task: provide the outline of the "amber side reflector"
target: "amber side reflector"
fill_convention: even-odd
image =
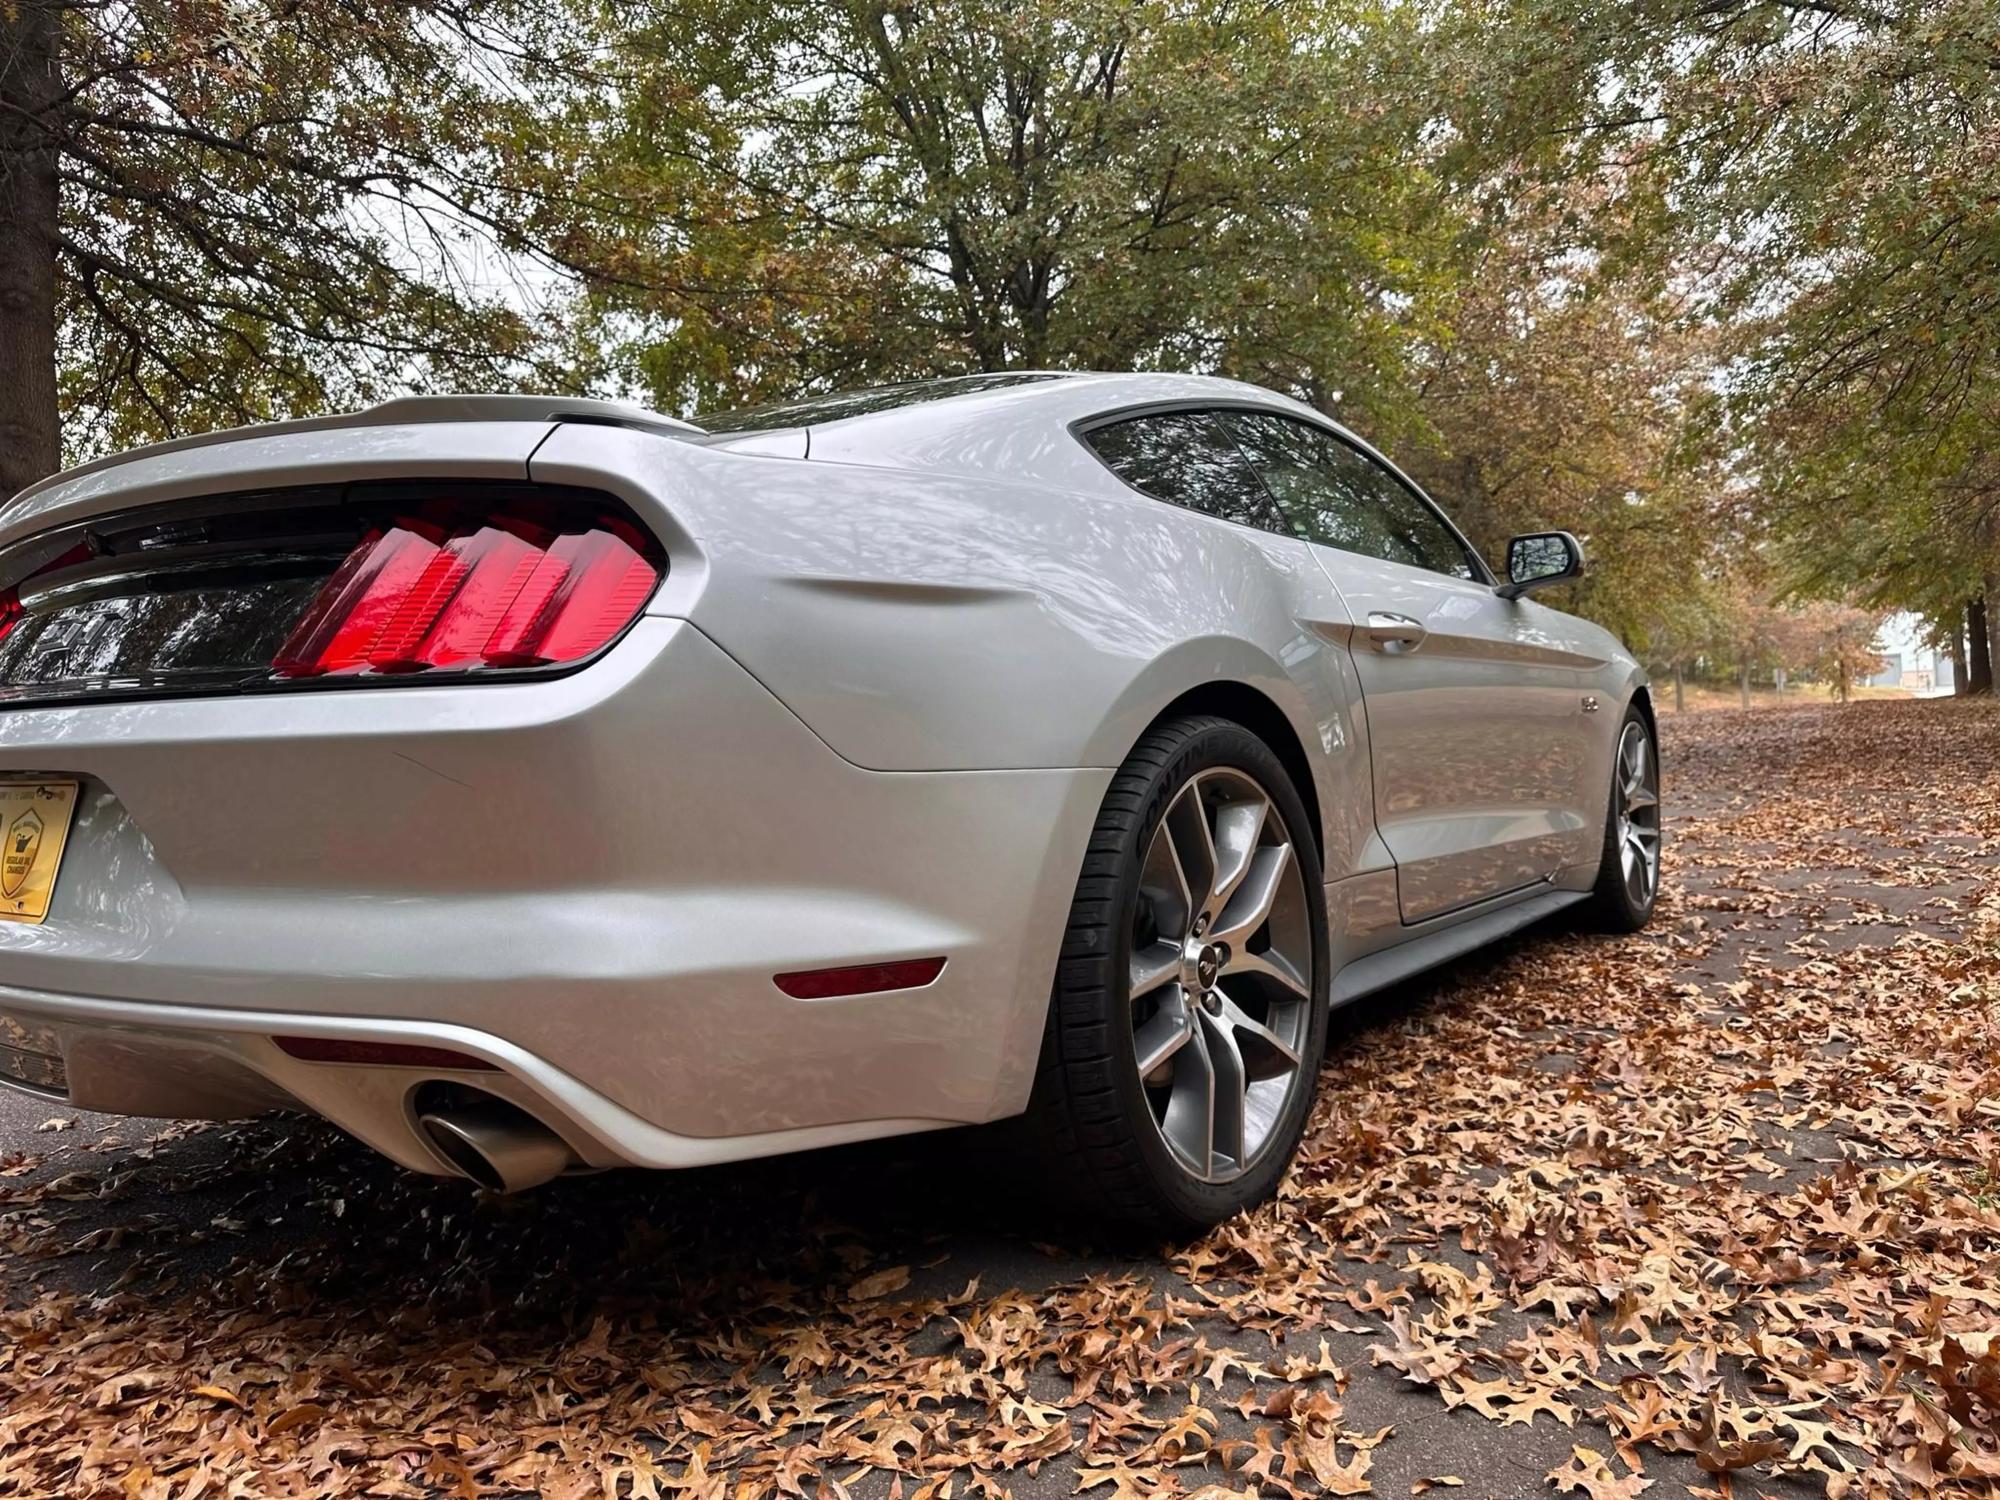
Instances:
[[[935,981],[947,963],[944,956],[920,959],[785,973],[774,976],[774,982],[781,991],[794,998],[805,999],[836,998],[871,993],[924,987]]]
[[[352,1039],[280,1036],[272,1040],[287,1056],[313,1062],[497,1071],[496,1064],[451,1049],[422,1045],[378,1042]]]

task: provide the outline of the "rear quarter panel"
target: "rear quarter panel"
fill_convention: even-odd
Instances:
[[[1337,642],[1301,624],[1297,601],[1309,591],[1323,610],[1339,608],[1304,545],[1173,509],[1109,483],[1103,493],[968,474],[731,453],[635,433],[577,426],[558,429],[531,460],[534,479],[611,490],[678,536],[668,580],[651,608],[693,621],[846,759],[878,771],[1117,766],[1164,705],[1204,681],[1235,681],[1259,689],[1283,711],[1315,762],[1316,789],[1328,822],[1328,873],[1340,871],[1366,831],[1339,823],[1340,815],[1367,804],[1364,729],[1351,718],[1351,667]]]

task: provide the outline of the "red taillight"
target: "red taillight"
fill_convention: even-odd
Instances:
[[[28,578],[38,578],[90,560],[96,553],[88,543],[79,543],[49,562],[36,569]],[[4,640],[26,613],[19,596],[19,585],[0,594],[0,640]]]
[[[503,517],[449,526],[406,518],[366,535],[326,584],[279,651],[273,667],[282,676],[303,677],[542,666],[582,660],[612,640],[636,617],[659,579],[659,569],[627,539],[625,526],[603,521],[555,527]]]

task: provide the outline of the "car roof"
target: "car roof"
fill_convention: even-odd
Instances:
[[[1043,421],[1062,412],[1063,421],[1148,403],[1209,400],[1275,405],[1326,421],[1324,416],[1270,389],[1225,377],[1171,373],[1017,370],[923,379],[862,388],[740,410],[698,414],[690,420],[704,432],[725,438],[734,434],[800,428],[819,430],[850,423],[856,430],[957,425],[1006,413],[1034,413]]]

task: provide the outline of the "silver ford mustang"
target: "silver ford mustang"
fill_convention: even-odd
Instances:
[[[1380,453],[1309,408],[1248,384],[1183,376],[1020,374],[917,383],[686,423],[615,403],[520,397],[431,398],[159,445],[52,477],[0,510],[0,1081],[79,1108],[185,1118],[312,1110],[409,1168],[516,1190],[572,1169],[688,1166],[1017,1116],[1051,1180],[1114,1216],[1173,1232],[1211,1223],[1273,1191],[1304,1130],[1331,1009],[1578,902],[1604,927],[1635,930],[1652,912],[1662,842],[1654,726],[1643,672],[1606,632],[1525,597],[1580,574],[1580,549],[1562,532],[1515,538],[1504,582]]]

